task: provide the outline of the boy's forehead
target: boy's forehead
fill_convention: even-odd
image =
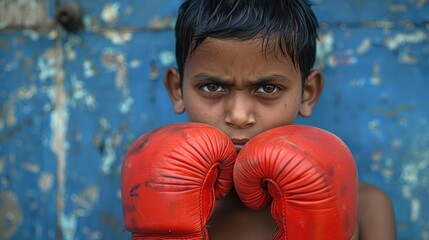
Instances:
[[[223,39],[217,38],[208,37],[201,42],[188,56],[188,58],[195,54],[195,53],[208,54],[208,52],[213,52],[224,53],[235,52],[239,54],[247,55],[250,53],[255,55],[253,57],[262,56],[268,60],[270,59],[283,62],[284,64],[292,63],[290,56],[285,53],[280,47],[276,41],[272,39],[254,38],[250,39],[228,38]]]
[[[263,40],[259,39],[242,40],[238,39],[224,39],[208,38],[198,46],[185,63],[185,75],[190,74],[203,74],[222,76],[226,78],[234,76],[238,78],[242,77],[247,79],[258,78],[262,76],[275,75],[283,75],[293,79],[300,78],[300,74],[289,57],[283,55],[280,50],[265,47]]]

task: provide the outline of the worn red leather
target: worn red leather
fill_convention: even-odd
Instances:
[[[213,127],[198,123],[178,123],[157,129],[142,136],[132,144],[127,153],[122,167],[121,180],[122,203],[125,228],[132,233],[132,239],[208,239],[206,224],[213,211],[215,199],[225,196],[232,187],[232,177],[233,165],[236,158],[236,150],[231,140],[221,131]]]
[[[269,130],[254,137],[243,147],[238,155],[234,169],[234,184],[237,192],[242,201],[249,207],[256,210],[271,204],[271,213],[278,226],[274,239],[285,239],[302,240],[320,239],[339,240],[350,239],[354,233],[357,217],[357,191],[358,183],[356,166],[352,154],[344,143],[336,136],[328,132],[315,127],[295,125],[290,125]]]

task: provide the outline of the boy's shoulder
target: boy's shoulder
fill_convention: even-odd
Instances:
[[[361,182],[358,188],[358,214],[359,230],[360,239],[396,239],[396,233],[395,220],[393,206],[389,197],[383,190],[373,185],[367,183]]]
[[[390,200],[387,194],[380,188],[371,184],[363,182],[359,182],[358,190],[359,196],[359,200],[362,200],[366,202],[371,201],[369,202],[389,201],[391,201]]]

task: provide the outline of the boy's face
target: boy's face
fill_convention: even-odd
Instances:
[[[193,52],[185,63],[182,87],[180,85],[180,78],[178,72],[172,68],[167,71],[164,81],[176,113],[182,113],[186,111],[190,121],[205,123],[217,127],[228,135],[233,141],[239,150],[246,141],[257,134],[269,129],[283,125],[293,124],[299,113],[303,117],[310,116],[313,108],[317,101],[323,86],[322,75],[314,70],[307,79],[304,89],[302,89],[302,79],[300,73],[295,68],[290,58],[272,51],[264,52],[261,40],[250,40],[242,41],[230,39],[218,39],[208,38]]]

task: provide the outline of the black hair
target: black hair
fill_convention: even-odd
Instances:
[[[309,2],[305,0],[185,0],[180,7],[175,28],[176,44],[176,59],[181,82],[183,78],[184,65],[191,53],[208,37],[223,39],[234,38],[232,39],[247,40],[261,37],[265,50],[273,47],[279,47],[283,55],[290,57],[295,67],[298,67],[304,82],[314,65],[316,54],[316,46],[318,22],[312,10]]]

